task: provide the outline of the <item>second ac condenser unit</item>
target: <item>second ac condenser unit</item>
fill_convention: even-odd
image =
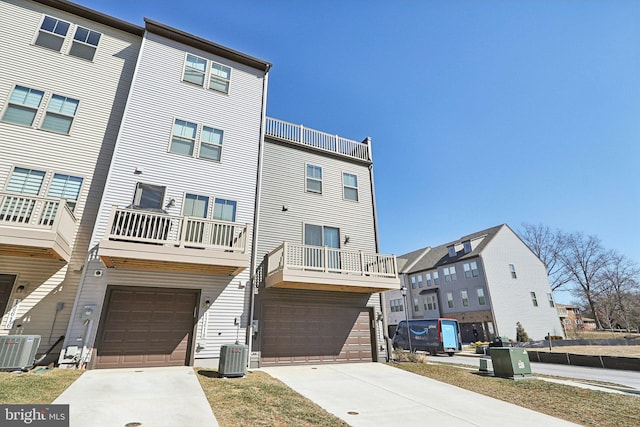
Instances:
[[[245,376],[247,372],[247,361],[248,349],[246,345],[232,344],[234,345],[225,345],[221,346],[219,365],[218,372],[222,377],[241,376]]]

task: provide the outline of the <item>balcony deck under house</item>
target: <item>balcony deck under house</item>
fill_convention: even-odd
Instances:
[[[400,283],[397,272],[396,255],[388,255],[358,251],[353,251],[285,242],[267,256],[264,281],[266,287],[314,290],[369,293],[400,289]]]
[[[3,255],[35,258],[52,259],[69,262],[71,255],[77,229],[77,220],[65,199],[38,197],[21,194],[0,193],[0,249]]]
[[[113,207],[105,238],[99,244],[98,255],[107,267],[127,269],[199,273],[207,274],[236,275],[249,267],[249,251],[247,247],[248,225],[238,223],[186,216],[178,216],[137,209]]]

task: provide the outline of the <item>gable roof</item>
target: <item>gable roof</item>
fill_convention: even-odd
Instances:
[[[432,248],[424,253],[426,248],[411,252],[398,257],[398,262],[401,266],[401,260],[407,259],[408,261],[404,263],[405,269],[400,268],[400,272],[408,274],[431,269],[444,265],[450,264],[465,259],[477,257],[497,233],[501,229],[507,225],[502,223],[501,225],[490,228],[467,235],[455,240]],[[449,257],[449,252],[448,248],[453,245],[461,245],[463,242],[476,240],[482,238],[482,239],[470,252],[466,253],[462,250],[456,252],[456,257]]]

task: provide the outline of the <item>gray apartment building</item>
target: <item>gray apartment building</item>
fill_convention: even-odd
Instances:
[[[398,257],[398,262],[406,298],[398,291],[385,293],[385,311],[389,320],[390,333],[398,322],[405,319],[426,319],[444,317],[457,319],[460,324],[463,343],[475,341],[474,328],[477,332],[479,340],[491,340],[498,336],[506,336],[515,340],[516,323],[520,322],[531,339],[542,339],[549,333],[553,335],[564,335],[559,321],[545,266],[507,224],[497,226],[467,235],[456,240],[439,246],[423,248]]]

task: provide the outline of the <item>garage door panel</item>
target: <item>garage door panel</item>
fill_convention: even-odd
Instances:
[[[261,361],[262,365],[347,362],[352,361],[372,361],[371,332],[369,328],[369,310],[365,308],[341,307],[326,305],[316,305],[312,306],[287,304],[266,303],[263,307]]]
[[[97,344],[97,368],[165,366],[185,365],[188,361],[189,346],[194,324],[193,313],[198,301],[198,292],[194,290],[133,287],[125,289],[113,287],[107,293],[106,307]]]

